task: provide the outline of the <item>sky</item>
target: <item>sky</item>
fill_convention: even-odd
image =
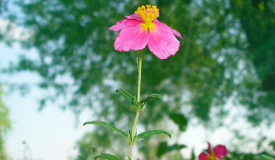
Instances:
[[[10,115],[9,117],[12,123],[12,128],[4,137],[5,144],[8,154],[12,160],[22,160],[25,156],[28,158],[32,158],[32,160],[66,160],[77,156],[77,148],[75,147],[76,141],[82,137],[87,132],[92,131],[93,126],[82,126],[83,122],[94,120],[91,116],[92,111],[88,110],[84,110],[79,116],[79,120],[76,124],[75,114],[70,110],[62,110],[55,104],[47,105],[40,113],[38,110],[39,103],[38,102],[39,97],[45,93],[34,85],[41,80],[39,76],[33,73],[20,73],[13,75],[0,75],[0,82],[2,84],[15,82],[20,83],[27,83],[32,84],[31,92],[23,97],[18,91],[11,92],[8,87],[4,85],[4,91],[8,94],[1,98],[3,98],[5,104],[10,110]],[[192,148],[195,147],[196,156],[203,150],[207,148],[207,141],[211,142],[214,146],[218,144],[225,144],[231,142],[233,135],[229,132],[227,127],[231,127],[244,130],[244,134],[253,138],[260,138],[255,135],[263,129],[268,137],[272,137],[272,130],[275,131],[275,125],[274,123],[270,129],[263,127],[254,129],[242,119],[236,119],[232,116],[226,120],[227,126],[212,131],[206,130],[201,126],[189,125],[188,129],[185,133],[180,135],[178,142],[188,145],[188,149],[184,149],[182,153],[189,156]],[[6,46],[4,43],[0,42],[0,68],[7,67],[10,62],[17,63],[19,54],[23,54],[33,59],[38,58],[38,53],[36,49],[25,50],[17,42],[10,47]],[[229,102],[226,106],[231,112],[232,115],[239,113],[246,112]],[[20,38],[20,33],[25,30],[16,26],[11,32],[9,36],[13,36],[15,39]],[[255,151],[255,144],[251,143],[249,144],[244,144],[244,151]],[[0,19],[0,32],[2,27],[7,24],[7,21]],[[27,142],[31,155],[26,150],[26,145],[22,144],[23,141]],[[167,141],[171,144],[178,140],[174,138]],[[232,119],[239,122],[237,124],[231,125]],[[196,119],[190,122],[189,124],[196,123]],[[226,146],[230,149],[231,146]],[[174,128],[177,129],[176,125]]]
[[[7,94],[3,97],[3,101],[10,110],[10,119],[12,123],[12,128],[5,136],[5,144],[8,153],[12,159],[23,159],[25,155],[25,151],[26,145],[21,144],[23,141],[27,142],[31,152],[32,158],[35,160],[66,160],[70,157],[75,157],[77,153],[75,146],[75,142],[83,136],[85,132],[91,131],[92,126],[87,126],[83,127],[81,122],[88,121],[93,118],[89,116],[91,111],[85,111],[80,114],[79,123],[76,123],[75,115],[69,110],[64,111],[58,108],[57,105],[47,106],[40,112],[38,110],[39,103],[38,102],[39,95],[44,94],[38,88],[34,87],[32,88],[30,93],[23,97],[18,91],[10,92],[6,86],[3,86]],[[7,66],[10,61],[16,62],[19,53],[24,53],[30,55],[36,55],[35,50],[25,51],[19,45],[15,45],[11,48],[6,46],[2,43],[0,43],[0,68]],[[26,82],[32,84],[39,81],[39,77],[31,73],[20,73],[22,74],[7,76],[9,75],[1,75],[0,80],[1,83],[10,82]],[[29,159],[29,153],[27,152],[27,156]]]

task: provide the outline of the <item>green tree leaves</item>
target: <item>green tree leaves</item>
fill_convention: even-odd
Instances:
[[[177,144],[177,143],[173,145],[168,145],[167,142],[163,142],[161,143],[160,143],[157,150],[157,155],[159,159],[162,155],[163,155],[169,152],[176,150],[178,151],[182,149],[188,147],[185,145],[181,144]]]
[[[2,136],[4,132],[7,132],[11,127],[10,121],[8,117],[9,115],[9,110],[4,104],[2,100],[2,96],[3,94],[1,84],[0,85],[0,159],[3,160],[8,160],[8,157],[5,151],[4,145],[4,141]]]
[[[181,131],[185,131],[187,128],[188,121],[183,114],[173,113],[171,114],[169,114],[169,118],[175,123],[176,123]]]

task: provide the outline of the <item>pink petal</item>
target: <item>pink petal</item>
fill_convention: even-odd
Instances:
[[[171,28],[165,24],[160,22],[161,21],[155,20],[154,19],[154,23],[160,27],[168,29],[170,29],[173,33],[175,35],[182,39],[183,39],[180,33],[177,31]]]
[[[217,158],[222,159],[225,155],[226,157],[227,151],[227,150],[225,146],[221,145],[217,145],[214,149],[215,154]]]
[[[129,19],[125,19],[123,20],[122,20],[118,22],[114,25],[111,27],[109,27],[109,30],[119,31],[126,28],[130,28],[139,26],[142,22],[132,19],[131,20]]]
[[[212,151],[211,144],[208,142],[207,141],[208,145],[208,152],[211,156],[212,155]]]
[[[124,16],[128,19],[134,19],[139,21],[143,21],[141,17],[137,14],[133,14],[129,16]]]
[[[201,160],[208,160],[206,158],[207,154],[203,152],[199,155],[198,159]]]
[[[129,51],[130,49],[139,50],[144,49],[146,46],[148,42],[149,37],[148,36],[147,30],[142,30],[140,26],[136,27],[123,29],[118,35],[115,41],[115,45],[114,43],[115,50],[122,52],[123,51]]]
[[[171,30],[162,28],[163,27],[159,27],[156,25],[154,31],[149,30],[149,37],[148,46],[151,52],[155,55],[160,59],[166,59],[170,56],[173,55],[177,54],[176,53],[179,49],[180,43],[173,34]]]

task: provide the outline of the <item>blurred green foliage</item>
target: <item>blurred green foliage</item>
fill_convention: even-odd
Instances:
[[[51,91],[41,101],[40,110],[49,102],[68,98],[70,102],[63,101],[62,108],[70,108],[77,114],[88,107],[94,112],[93,120],[102,119],[118,126],[122,129],[129,129],[133,120],[135,108],[129,105],[113,91],[117,88],[121,87],[135,94],[136,82],[135,58],[138,52],[121,53],[114,50],[113,45],[117,32],[109,31],[108,27],[123,19],[125,15],[131,15],[137,7],[146,4],[156,4],[160,9],[160,21],[179,31],[184,37],[179,51],[176,55],[165,60],[159,60],[145,48],[144,55],[141,90],[142,96],[157,93],[162,95],[163,101],[155,100],[149,101],[141,115],[140,122],[146,130],[157,129],[167,129],[166,122],[171,114],[181,114],[185,117],[183,121],[172,118],[182,131],[186,130],[188,119],[196,117],[205,125],[211,124],[218,126],[228,114],[229,110],[224,107],[229,98],[233,98],[236,105],[246,108],[246,119],[255,126],[264,122],[270,125],[274,122],[275,106],[275,0],[269,0],[174,0],[63,0],[47,1],[41,0],[29,1],[19,0],[15,3],[22,11],[24,16],[13,13],[8,14],[18,25],[30,30],[30,37],[21,41],[22,46],[28,48],[36,48],[39,53],[39,58],[35,60],[29,58],[27,54],[21,56],[18,64],[11,66],[9,71],[31,71],[41,75],[42,81],[38,86],[46,91],[55,90],[53,95]],[[88,133],[78,143],[80,154],[85,160],[88,156],[87,146],[93,144],[101,150],[107,148],[121,154],[121,147],[112,148],[110,142],[117,135],[110,135],[107,130],[99,127],[98,133]],[[157,153],[156,141],[144,139],[138,147],[146,159],[152,159]],[[218,117],[218,121],[210,123],[212,117]],[[210,113],[213,108],[217,111],[211,118]]]
[[[179,152],[180,150],[187,147],[186,145],[181,144],[177,144],[177,143],[172,145],[168,145],[167,142],[161,142],[158,147],[157,152],[157,157],[160,158],[160,157],[168,152],[175,151],[175,150]],[[180,158],[182,159],[181,155]]]
[[[6,154],[4,146],[4,142],[3,137],[5,132],[6,133],[11,126],[9,118],[8,119],[9,112],[8,108],[5,106],[2,100],[3,92],[2,93],[1,83],[0,86],[0,159],[3,160],[8,160],[7,154]]]

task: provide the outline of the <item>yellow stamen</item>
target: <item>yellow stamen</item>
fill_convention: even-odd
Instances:
[[[153,30],[155,29],[155,25],[156,24],[152,23],[155,19],[155,18],[159,17],[159,10],[155,5],[151,6],[152,5],[146,5],[146,7],[142,5],[140,8],[139,6],[136,12],[135,10],[135,14],[137,14],[141,17],[144,22],[141,26],[143,30],[147,29],[148,30]]]
[[[209,160],[216,160],[216,158],[215,154],[211,155],[206,155],[206,159]]]

